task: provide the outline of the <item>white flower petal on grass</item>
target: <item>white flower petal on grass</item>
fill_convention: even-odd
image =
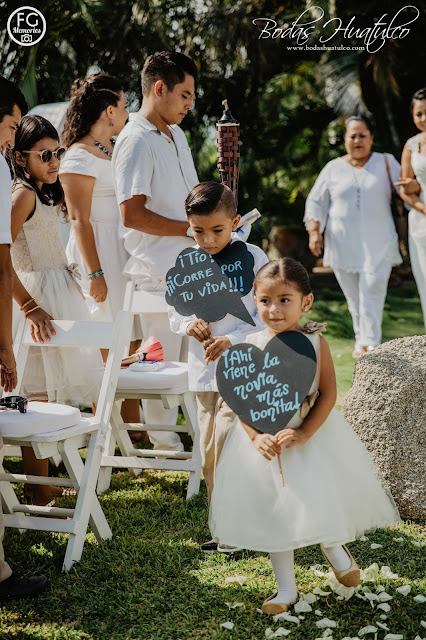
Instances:
[[[359,630],[358,635],[361,637],[363,637],[368,634],[375,633],[377,632],[377,627],[376,627],[372,625],[368,625]]]
[[[307,612],[311,612],[312,608],[310,604],[304,600],[299,600],[294,606],[294,610],[296,614]]]
[[[305,620],[305,616],[301,615],[298,615],[299,620],[301,621]]]
[[[394,634],[390,633],[385,636],[384,640],[403,640],[404,637],[403,634]]]
[[[387,619],[387,615],[385,614],[381,614],[379,617],[383,620],[386,620]]]
[[[329,637],[333,635],[333,630],[332,632],[331,628],[326,628],[328,629],[325,629],[322,635],[323,639],[325,637]]]
[[[378,594],[378,600],[382,603],[388,602],[389,601],[393,599],[393,596],[392,596],[385,591]]]
[[[273,616],[273,621],[276,622],[282,620],[284,620],[288,622],[292,622],[298,625],[300,624],[300,620],[295,616],[293,616],[289,613],[288,612],[284,612]]]
[[[389,579],[398,579],[399,577],[399,575],[391,571],[390,567],[384,565],[384,566],[381,567],[381,574],[385,577]]]
[[[404,543],[405,542],[404,538],[400,537],[396,537],[398,538],[393,538],[393,541],[400,543]]]
[[[286,629],[282,627],[279,627],[275,632],[273,637],[275,637],[288,636],[291,632],[291,630]]]
[[[248,578],[244,576],[238,576],[227,577],[226,580],[226,582],[232,583],[234,582],[238,582],[241,586],[247,582]]]
[[[411,591],[411,585],[404,585],[397,588],[396,591],[404,596],[407,596]]]
[[[363,535],[359,538],[359,541],[364,542],[368,541],[369,540],[367,536]]]
[[[364,594],[367,600],[372,601],[377,601],[379,598],[380,597],[376,594],[369,592],[368,592]]]
[[[425,640],[423,639],[418,635],[413,639],[416,640]]]
[[[317,577],[322,577],[328,574],[328,566],[326,565],[321,564],[317,564],[315,565],[311,565],[310,568],[314,572]],[[323,570],[325,566],[326,570]]]
[[[382,548],[383,545],[376,543],[372,543],[371,545],[371,549],[375,550],[376,549]]]
[[[337,626],[337,622],[329,619],[327,618],[323,618],[322,620],[316,621],[316,626],[321,629],[332,628],[336,628]]]
[[[422,627],[426,628],[426,622],[423,620],[421,620],[420,623]]]
[[[389,604],[385,602],[386,603],[382,603],[378,605],[377,604],[377,609],[384,610],[382,611],[388,612],[392,609],[391,608]]]
[[[222,623],[220,625],[221,627],[228,630],[232,630],[235,624],[230,621],[226,621],[228,622]]]
[[[270,627],[265,630],[265,637],[268,638],[272,638],[274,636],[274,632],[273,631]]]
[[[265,615],[263,611],[261,609],[257,608],[256,611],[261,614],[264,615]]]
[[[312,593],[301,594],[302,599],[309,604],[312,604],[317,601],[318,598]]]
[[[420,542],[416,541],[411,541],[411,544],[416,547],[419,548],[422,546]]]
[[[384,591],[385,591],[385,587],[382,585],[377,585],[376,589],[376,593],[380,593]]]
[[[313,595],[314,594],[321,596],[326,596],[331,594],[331,591],[323,591],[320,587],[316,587],[313,591]]]
[[[339,585],[339,586],[335,591],[336,594],[340,597],[341,597],[347,601],[348,600],[353,596],[355,592],[355,588],[353,587],[347,587],[343,585]]]
[[[379,567],[377,563],[373,563],[368,567],[365,570],[361,571],[361,579],[365,582],[375,582],[377,579],[379,572]]]
[[[386,631],[389,631],[389,627],[385,624],[377,621],[374,623],[380,628]]]
[[[315,609],[315,615],[318,615],[316,616],[320,617],[324,616],[323,612],[321,610],[317,609],[316,611]]]
[[[426,602],[426,597],[421,594],[419,594],[413,598],[415,602],[419,603],[423,603]]]
[[[226,602],[225,604],[227,605],[229,609],[234,609],[239,607],[243,607],[245,606],[243,602]]]

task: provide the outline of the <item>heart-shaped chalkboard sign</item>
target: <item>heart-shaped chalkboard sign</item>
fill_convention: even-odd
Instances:
[[[308,394],[316,373],[316,352],[311,342],[303,333],[296,331],[279,333],[269,341],[263,351],[254,345],[246,343],[235,345],[223,353],[218,362],[216,377],[219,391],[224,400],[241,419],[262,432],[274,434],[284,428],[295,414]]]

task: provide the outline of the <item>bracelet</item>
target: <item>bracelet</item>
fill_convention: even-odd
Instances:
[[[26,317],[35,310],[42,308],[38,305],[25,312],[25,317]]]
[[[35,302],[36,301],[32,298],[30,299],[24,304],[20,307],[20,310],[23,311],[31,302]]]
[[[104,273],[102,269],[100,269],[98,270],[88,274],[88,278],[90,279],[94,279],[96,278],[104,275]]]

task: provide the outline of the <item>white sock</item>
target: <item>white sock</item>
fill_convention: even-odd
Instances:
[[[270,557],[278,584],[278,593],[276,597],[268,602],[286,603],[291,604],[297,600],[297,589],[295,581],[294,566],[294,552],[292,550],[283,552],[270,553]]]
[[[325,554],[329,561],[337,571],[343,571],[350,568],[351,564],[351,560],[343,546],[339,545],[329,547],[323,546]]]

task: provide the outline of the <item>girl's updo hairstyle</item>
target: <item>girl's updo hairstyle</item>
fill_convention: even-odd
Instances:
[[[304,266],[298,261],[289,257],[285,257],[270,262],[263,266],[256,274],[253,285],[254,293],[256,293],[256,287],[260,284],[267,280],[281,280],[283,284],[289,284],[294,286],[304,297],[312,293],[308,274]]]
[[[351,122],[358,121],[364,123],[369,132],[373,135],[373,132],[371,120],[366,116],[364,115],[352,115],[345,120],[345,133],[346,133],[348,126]]]
[[[73,83],[70,93],[71,100],[67,110],[64,128],[62,134],[62,143],[67,148],[88,134],[92,125],[96,123],[105,109],[111,105],[116,107],[120,99],[120,93],[123,91],[121,83],[117,78],[101,73],[89,75],[86,79],[78,79]]]
[[[423,88],[418,90],[414,93],[412,97],[410,109],[411,113],[412,113],[414,106],[414,102],[417,101],[426,100],[426,88]]]
[[[34,145],[44,138],[50,138],[59,142],[59,136],[57,131],[53,125],[43,117],[38,115],[26,115],[22,119],[16,132],[14,149],[7,149],[6,158],[8,162],[13,180],[15,185],[18,181],[36,193],[42,203],[55,206],[63,203],[64,199],[64,193],[58,176],[54,184],[43,184],[40,190],[35,179],[31,177],[26,178],[26,169],[17,163],[16,152],[20,152],[25,157],[25,151],[30,151]]]

